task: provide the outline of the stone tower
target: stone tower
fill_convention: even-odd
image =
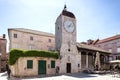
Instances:
[[[62,12],[58,17],[55,24],[55,39],[56,49],[60,54],[60,73],[73,73],[78,71],[78,60],[77,55],[78,57],[78,52],[76,44],[76,20],[75,15],[71,12],[67,11],[66,6],[65,6]]]

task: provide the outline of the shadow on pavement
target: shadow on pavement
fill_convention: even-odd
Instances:
[[[12,75],[12,79],[9,80],[18,80],[29,79],[33,79],[34,80],[36,78],[41,78],[50,77],[46,75],[37,75],[39,76],[35,76],[23,77],[13,77]]]
[[[97,76],[91,74],[83,73],[69,73],[67,74],[63,74],[51,75],[42,75],[31,77],[25,77],[22,79],[30,79],[39,78],[52,77],[62,76],[63,75],[71,77],[80,78],[84,78],[97,77]]]
[[[18,77],[20,78],[16,77],[13,77],[9,80],[16,80],[29,79],[41,78],[50,77],[55,77],[65,75],[66,76],[78,78],[85,78],[96,77],[98,77],[94,75],[94,76],[90,74],[82,73],[72,73],[74,74],[70,73],[72,74],[69,73],[68,74],[64,74],[50,75],[41,75],[37,76],[25,77]]]
[[[73,74],[66,74],[66,76],[69,76],[79,78],[87,78],[94,77],[98,77],[96,76],[91,74],[83,73],[75,73]]]

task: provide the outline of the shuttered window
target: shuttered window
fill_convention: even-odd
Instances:
[[[14,37],[15,38],[17,38],[17,34],[15,32]]]
[[[30,40],[33,40],[33,36],[30,36]]]
[[[33,67],[33,60],[27,60],[27,67],[28,69],[32,69]]]
[[[117,50],[117,52],[120,52],[120,47],[118,47]]]
[[[51,68],[55,68],[55,61],[51,61]]]

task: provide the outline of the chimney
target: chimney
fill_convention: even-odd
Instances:
[[[87,44],[90,45],[93,43],[93,40],[89,39],[88,41],[87,39]]]
[[[6,37],[4,33],[3,36],[4,39]]]

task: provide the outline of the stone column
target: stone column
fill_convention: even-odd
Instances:
[[[0,73],[1,71],[1,55],[0,57]]]
[[[92,70],[94,70],[95,64],[94,65],[95,61],[95,54],[96,53],[92,52]]]
[[[104,62],[106,62],[107,58],[107,56],[106,55],[102,55],[104,56]]]
[[[104,55],[105,57],[105,62],[108,62],[109,60],[109,56],[108,55]]]
[[[88,68],[88,52],[86,52],[86,68]]]
[[[81,57],[81,52],[79,52],[80,57],[80,70],[82,66],[81,65],[82,65],[81,62],[82,64]]]

